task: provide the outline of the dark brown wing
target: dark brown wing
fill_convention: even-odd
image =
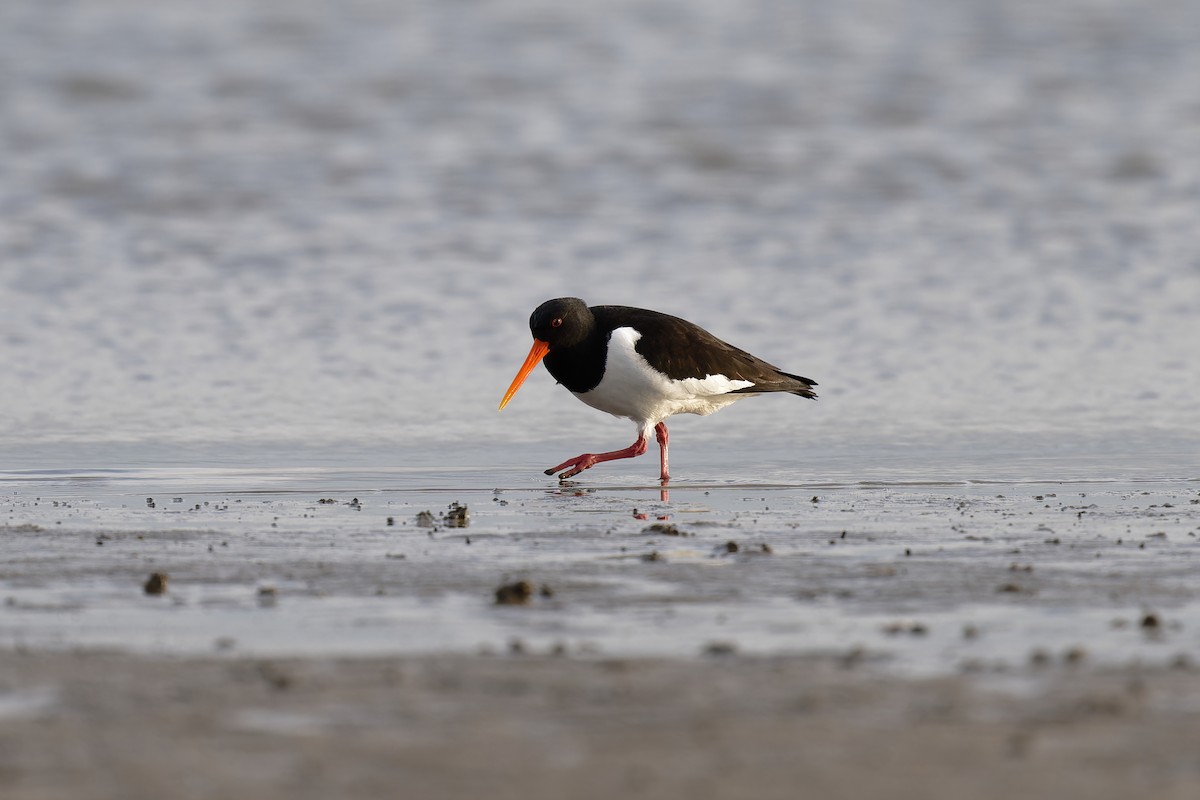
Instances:
[[[736,391],[740,393],[787,392],[810,398],[817,398],[812,389],[816,382],[807,378],[784,372],[769,363],[718,338],[696,325],[680,318],[654,311],[621,306],[596,306],[591,309],[600,328],[608,333],[619,327],[631,327],[643,334],[634,348],[652,367],[673,379],[704,378],[710,375],[722,375],[731,379],[750,381],[755,385]]]

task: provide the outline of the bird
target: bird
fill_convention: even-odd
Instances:
[[[660,448],[660,485],[669,484],[667,418],[683,413],[705,416],[746,397],[781,392],[815,400],[816,381],[787,372],[720,339],[694,323],[661,312],[620,305],[589,306],[579,298],[565,297],[545,301],[532,312],[529,323],[534,343],[499,405],[502,411],[540,361],[553,377],[585,404],[618,417],[631,419],[638,428],[637,440],[627,448],[603,453],[585,453],[544,471],[547,476],[557,473],[563,482],[600,463],[645,454],[652,431]]]

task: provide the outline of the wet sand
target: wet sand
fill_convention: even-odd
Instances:
[[[155,471],[97,474],[26,471],[5,478],[0,620],[0,793],[7,800],[165,797],[737,797],[1195,797],[1200,791],[1200,581],[1200,498],[1193,480],[959,481],[744,485],[680,482],[665,503],[648,487],[599,484],[519,486],[523,470],[502,474],[505,488],[481,488],[483,476],[385,471]]]
[[[1062,665],[1013,673],[1003,687],[968,676],[915,680],[895,678],[847,660],[813,658],[585,659],[516,656],[286,660],[149,658],[110,654],[28,653],[0,652],[0,785],[7,800],[58,798],[328,798],[332,797],[655,798],[1014,798],[1193,798],[1200,794],[1200,674],[1195,669],[1099,670]]]
[[[590,482],[566,487],[513,470],[498,474],[503,488],[481,488],[497,474],[331,470],[174,472],[160,469],[102,474],[22,473],[6,481],[5,563],[0,566],[0,645],[45,649],[108,648],[152,654],[275,657],[504,653],[515,640],[529,653],[625,657],[691,657],[714,648],[755,656],[863,653],[901,674],[924,676],[966,671],[1001,673],[1034,662],[1073,657],[1103,667],[1200,662],[1200,494],[1189,480],[966,481],[727,484],[680,481],[663,503],[656,488]],[[523,604],[496,604],[498,588],[527,582]]]

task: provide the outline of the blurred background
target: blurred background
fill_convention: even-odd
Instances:
[[[834,455],[867,466],[883,452],[918,463],[930,453],[1021,453],[1055,459],[1087,453],[1121,469],[1122,459],[1195,464],[1200,441],[1200,4],[1186,0],[586,0],[356,0],[334,3],[307,0],[6,0],[0,21],[0,466],[102,466],[129,463],[463,462],[482,467],[628,445],[634,427],[585,408],[539,372],[501,415],[495,407],[529,347],[528,314],[544,299],[565,295],[672,312],[821,385],[819,403],[767,397],[673,428],[676,459],[704,448],[825,471]]]

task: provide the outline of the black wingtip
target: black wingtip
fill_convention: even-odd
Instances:
[[[811,387],[819,385],[817,381],[801,376],[784,372],[780,372],[780,374],[792,379],[806,384]]]
[[[805,377],[789,373],[781,372],[779,374],[802,385],[784,390],[796,395],[815,400],[817,399],[817,394],[811,389],[819,384],[815,381]]]

